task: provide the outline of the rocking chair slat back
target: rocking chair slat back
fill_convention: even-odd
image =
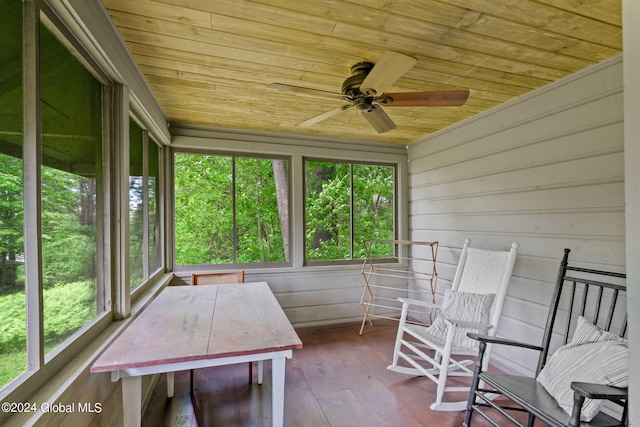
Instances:
[[[558,280],[564,286],[556,286],[552,298],[551,309],[546,326],[542,344],[543,350],[540,354],[537,367],[536,374],[543,368],[547,361],[549,354],[553,352],[552,337],[558,330],[562,331],[561,345],[567,344],[571,339],[578,317],[582,316],[604,330],[612,332],[624,338],[626,331],[626,301],[621,301],[626,293],[625,274],[572,266],[568,265],[569,249],[565,249],[564,256],[558,274]],[[570,293],[568,304],[563,297],[565,291]],[[605,278],[611,278],[610,282],[604,282]],[[562,325],[556,324],[562,320]]]
[[[470,427],[473,415],[477,414],[496,426],[500,425],[495,417],[499,414],[519,427],[526,426],[512,415],[513,411],[529,413],[527,427],[532,427],[536,418],[546,425],[554,427],[574,427],[619,426],[628,425],[628,390],[626,386],[624,357],[626,345],[624,341],[591,327],[584,327],[590,323],[611,334],[625,337],[627,328],[626,299],[626,275],[621,273],[569,266],[568,261],[569,249],[565,249],[553,293],[541,345],[478,334],[467,334],[480,342],[480,346],[463,426]],[[504,348],[526,348],[540,353],[534,377],[489,371],[483,361],[489,344],[498,345]],[[599,344],[596,334],[602,334],[604,344],[615,342],[619,349],[610,361],[605,354],[593,353],[593,344]],[[579,353],[565,353],[577,348],[586,351],[585,357],[578,362],[573,359]],[[605,404],[621,410],[618,415],[598,409]],[[570,395],[555,386],[566,381],[570,382]],[[562,379],[549,389],[549,375],[555,375]],[[585,411],[585,399],[594,399],[600,401]],[[569,344],[560,351],[560,358],[550,357],[560,347]],[[576,336],[576,328],[579,323],[582,327]],[[605,347],[604,352],[611,351],[614,347]],[[507,400],[494,399],[498,394]],[[549,359],[554,362],[545,368]],[[563,396],[558,401],[558,391]],[[587,321],[578,321],[581,316]]]

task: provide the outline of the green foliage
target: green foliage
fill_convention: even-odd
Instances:
[[[26,351],[22,352],[4,354],[0,353],[0,388],[2,388],[10,382],[14,380],[18,375],[26,371],[27,369]]]
[[[237,262],[242,263],[265,262],[285,262],[285,257],[279,216],[277,204],[276,185],[274,177],[272,161],[267,159],[236,158],[236,219],[238,231],[238,247]]]
[[[0,286],[5,285],[15,289],[20,287],[22,283],[18,281],[18,269],[21,264],[19,260],[23,252],[24,239],[23,232],[22,170],[23,166],[21,159],[5,155],[0,153]]]
[[[49,289],[45,289],[43,296],[44,306],[44,319],[45,345],[49,346],[53,344],[58,344],[85,325],[96,316],[95,287],[94,282],[84,282],[76,282],[54,287]]]
[[[349,259],[351,254],[351,242],[350,169],[350,164],[322,162],[307,162],[307,174],[305,206],[306,230],[306,258],[310,260],[334,260]]]
[[[392,239],[394,235],[394,168],[387,166],[308,161],[306,165],[305,196],[305,229],[306,259],[311,260],[337,260],[360,259],[365,256],[363,241],[370,238],[385,239]],[[393,256],[393,246],[376,246],[375,256]]]
[[[175,155],[175,230],[176,263],[184,264],[228,263],[233,256],[232,239],[232,213],[231,170],[230,158],[183,154]]]
[[[363,242],[368,239],[374,239],[389,240],[394,238],[394,168],[388,167],[356,164],[353,168],[355,219],[354,224],[354,258],[359,259],[366,257]],[[376,257],[393,256],[394,248],[390,245],[378,245],[372,246],[371,256]]]
[[[129,271],[129,276],[130,284],[132,288],[141,283],[144,278],[144,249],[143,251],[144,235],[143,184],[143,177],[138,176],[129,178]]]
[[[0,317],[2,320],[0,323],[0,354],[10,353],[24,351],[26,347],[26,308],[25,291],[0,296]]]
[[[34,195],[29,188],[28,197],[40,196],[41,208],[40,228],[27,231],[37,232],[42,244],[43,314],[45,347],[49,351],[96,316],[95,268],[96,245],[96,177],[101,177],[103,129],[103,87],[67,47],[41,21],[39,34],[40,68],[47,71],[40,74],[39,90],[41,114],[38,132],[40,143],[37,157],[23,151],[23,90],[21,78],[23,42],[22,37],[22,1],[5,1],[0,3],[1,36],[3,72],[7,78],[3,80],[3,101],[0,105],[0,387],[26,370],[26,355],[25,262],[31,266],[39,264],[38,254],[34,247],[26,254],[23,234],[25,230],[23,196],[25,192],[23,177],[23,156],[29,156],[30,160],[41,162],[41,186]],[[38,292],[38,282],[27,283],[31,292]]]
[[[281,231],[272,161],[268,159],[247,158],[224,156],[207,156],[178,153],[175,157],[175,224],[176,262],[182,265],[275,262],[286,261]]]
[[[60,342],[79,329],[95,317],[96,307],[95,309],[94,283],[87,281],[77,282],[45,289],[43,294],[44,314],[45,343]],[[24,350],[26,345],[26,298],[24,290],[10,294],[0,296],[0,353],[10,353]]]
[[[95,221],[95,180],[52,168],[42,167],[42,259],[44,336],[46,348],[51,349],[92,320],[97,313],[95,283],[96,230]],[[0,383],[5,384],[25,370],[26,352],[26,305],[24,286],[24,258],[22,217],[24,209],[21,203],[12,202],[16,194],[22,194],[21,172],[16,172],[22,161],[13,157],[0,155],[0,197],[2,201],[0,209],[0,247],[1,265],[14,267],[9,275],[5,268],[0,277],[0,358]]]
[[[96,249],[94,237],[92,235],[93,229],[86,229],[75,224],[66,224],[62,222],[49,233],[43,236],[43,281],[47,287],[65,283],[70,280],[91,278],[94,274],[94,258]]]
[[[176,219],[175,234],[177,263],[183,265],[273,262],[286,261],[272,160],[265,159],[224,156],[207,156],[191,154],[176,154],[175,159],[175,207]],[[350,260],[364,257],[363,241],[370,238],[389,239],[394,238],[395,190],[395,169],[390,166],[308,161],[306,165],[305,194],[305,247],[307,260]],[[375,247],[375,256],[392,256],[394,248],[389,245]]]
[[[129,277],[131,288],[134,288],[144,280],[144,251],[143,247],[144,239],[144,178],[143,149],[143,128],[132,118],[129,119],[129,154],[130,158],[129,173]]]
[[[94,284],[88,280],[45,289],[43,293],[45,344],[48,349],[55,347],[94,318],[96,313],[94,289]],[[12,380],[21,372],[26,369],[26,296],[24,291],[0,295],[0,388]]]
[[[94,198],[91,193],[87,194],[85,178],[58,170],[44,167],[42,182],[42,246],[43,268],[43,282],[47,287],[79,280],[93,279],[95,273],[94,260],[96,252],[95,219],[93,201],[87,203],[83,202],[83,198]]]

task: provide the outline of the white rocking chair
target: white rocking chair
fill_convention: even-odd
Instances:
[[[495,336],[504,301],[516,259],[518,244],[514,243],[509,251],[498,251],[469,248],[470,240],[466,239],[451,289],[446,291],[441,305],[419,300],[404,298],[399,299],[403,305],[394,351],[392,364],[387,368],[393,371],[416,376],[425,376],[437,384],[436,400],[431,406],[431,410],[448,411],[466,410],[466,401],[450,402],[442,401],[445,392],[468,392],[470,386],[446,387],[447,376],[465,376],[472,377],[473,359],[455,360],[452,355],[477,355],[477,345],[465,334],[476,331]],[[438,315],[429,327],[417,324],[407,317],[410,305],[418,305],[438,309]],[[482,363],[487,367],[489,363],[491,348]],[[397,365],[402,358],[410,367]]]

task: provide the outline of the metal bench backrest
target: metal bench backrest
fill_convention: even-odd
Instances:
[[[582,316],[602,329],[624,337],[627,329],[626,296],[626,274],[599,270],[568,266],[568,256],[571,249],[565,249],[553,294],[542,343],[543,350],[539,358],[536,376],[544,366],[548,357],[557,347],[568,343],[572,337],[578,317]]]

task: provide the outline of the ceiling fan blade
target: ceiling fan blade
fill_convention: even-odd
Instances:
[[[317,116],[311,118],[302,122],[297,125],[303,127],[309,126],[324,120],[334,116],[344,111],[353,107],[352,103],[335,109],[333,109]]]
[[[277,83],[269,83],[266,87],[270,89],[292,92],[296,94],[312,96],[312,97],[331,98],[339,100],[344,100],[344,96],[342,94],[309,88],[289,85]]]
[[[373,105],[369,111],[362,111],[362,114],[365,118],[375,129],[379,133],[383,133],[390,130],[394,129],[396,125],[383,109],[379,106]]]
[[[469,90],[454,90],[450,91],[411,92],[401,93],[383,93],[377,101],[381,104],[387,106],[460,106],[464,104],[468,98],[469,94]]]
[[[412,57],[398,52],[388,51],[383,56],[376,64],[364,80],[360,86],[360,91],[368,96],[377,94],[381,94],[414,66],[419,61]]]

